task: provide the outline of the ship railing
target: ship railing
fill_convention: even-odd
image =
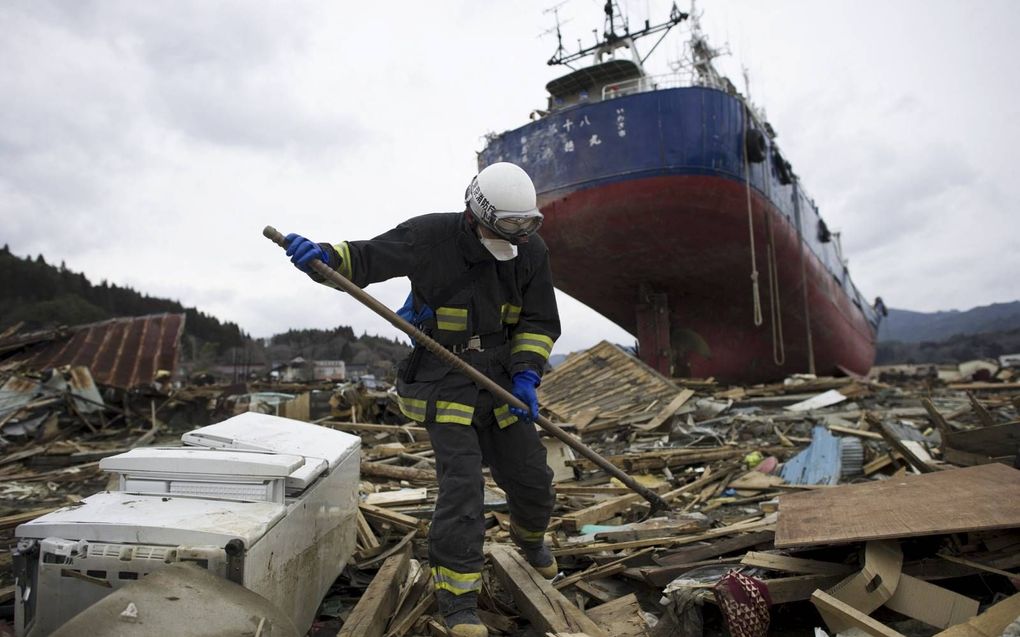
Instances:
[[[664,89],[698,86],[713,88],[734,95],[738,95],[735,89],[728,80],[713,81],[711,77],[691,76],[686,73],[671,73],[667,74],[640,77],[609,84],[602,88],[602,101],[628,95]]]
[[[645,76],[608,84],[602,88],[602,100],[607,100],[627,95],[671,88],[677,88],[690,85],[682,77],[676,74],[663,74],[665,75]]]

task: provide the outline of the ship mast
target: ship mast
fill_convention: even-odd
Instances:
[[[600,39],[597,35],[595,45],[584,48],[578,42],[579,50],[568,55],[563,47],[558,21],[556,29],[559,45],[556,51],[548,61],[548,65],[563,65],[572,69],[571,63],[594,54],[597,61],[621,47],[625,47],[634,51],[635,61],[641,66],[662,40],[671,28],[688,18],[688,14],[680,11],[674,1],[668,21],[653,26],[646,18],[643,29],[631,33],[629,29],[629,23],[623,16],[617,3],[613,0],[607,0],[603,8],[606,15],[604,29]],[[633,46],[634,40],[657,33],[662,34],[644,57],[638,56]],[[616,32],[618,21],[622,29],[622,34]]]
[[[686,59],[675,64],[672,69],[677,73],[685,69],[690,72],[692,84],[713,88],[733,94],[737,93],[731,81],[717,71],[713,63],[714,59],[728,53],[728,50],[711,46],[706,35],[702,30],[700,22],[701,15],[696,11],[696,0],[691,0],[690,22],[691,26],[690,39],[686,44]]]

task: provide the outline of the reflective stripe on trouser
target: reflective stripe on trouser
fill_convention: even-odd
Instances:
[[[515,519],[511,518],[510,525],[511,534],[516,537],[519,542],[524,545],[537,546],[544,543],[545,529],[539,530],[528,529],[520,525]]]
[[[488,392],[481,391],[476,402],[472,427],[430,422],[426,424],[435,454],[439,490],[429,535],[429,554],[431,567],[462,575],[480,572],[484,563],[483,548],[484,531],[482,463],[488,464],[497,483],[506,493],[512,519],[525,529],[546,529],[553,508],[552,471],[546,464],[546,452],[534,427],[519,423],[503,428],[499,427],[493,414],[494,401]],[[450,583],[450,579],[435,579],[436,586]],[[443,590],[467,592],[443,586]]]
[[[481,588],[481,572],[461,573],[457,572],[442,566],[433,566],[431,570],[435,589],[439,589],[446,590],[456,595],[472,592],[478,592]]]

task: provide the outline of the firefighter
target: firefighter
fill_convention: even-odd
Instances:
[[[414,217],[374,239],[334,244],[314,243],[294,233],[287,237],[287,253],[297,267],[323,283],[323,279],[308,268],[312,259],[319,259],[359,286],[408,275],[412,293],[399,313],[458,356],[519,398],[529,409],[517,409],[499,401],[460,372],[451,369],[419,344],[398,367],[398,401],[404,416],[427,427],[435,454],[439,492],[429,534],[429,556],[439,609],[455,637],[484,637],[489,633],[476,614],[483,562],[483,464],[507,496],[511,520],[511,536],[530,564],[549,580],[557,574],[557,564],[543,539],[554,501],[546,452],[532,423],[538,414],[537,388],[560,327],[546,245],[537,233],[542,221],[533,183],[523,169],[511,163],[497,163],[484,168],[468,185],[463,213],[437,213]]]

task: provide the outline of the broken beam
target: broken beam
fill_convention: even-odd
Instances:
[[[494,546],[489,550],[494,571],[505,588],[510,591],[522,615],[528,619],[540,634],[562,632],[573,633],[582,632],[592,637],[607,637],[609,635],[558,591],[543,577],[527,564],[522,556],[501,546]]]

